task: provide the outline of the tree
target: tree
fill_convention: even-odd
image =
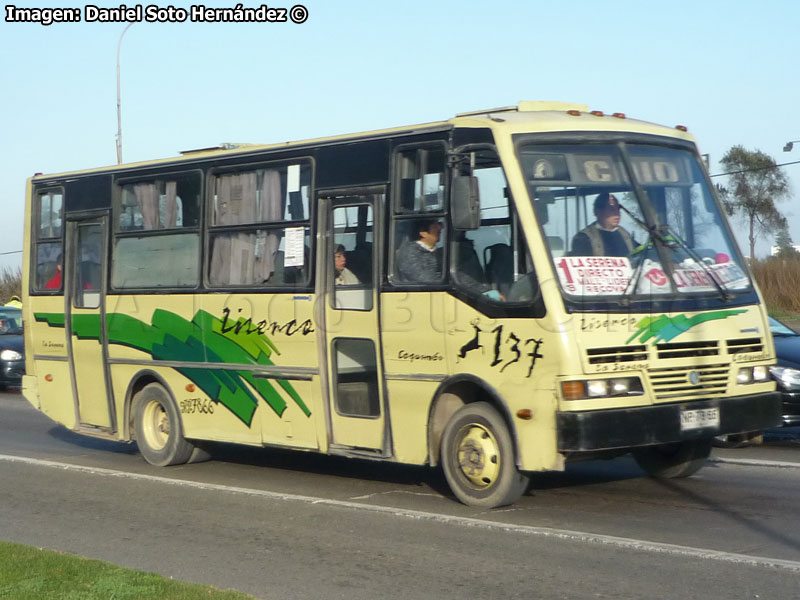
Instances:
[[[759,150],[749,151],[742,146],[737,145],[730,148],[720,161],[729,176],[726,192],[722,199],[728,214],[740,214],[748,224],[750,258],[755,258],[755,242],[757,234],[770,234],[786,227],[786,219],[774,204],[789,195],[789,186],[787,178],[777,165],[773,158]]]
[[[787,224],[776,233],[775,242],[778,249],[777,256],[780,258],[796,258],[800,257],[800,253],[794,248],[792,239]]]

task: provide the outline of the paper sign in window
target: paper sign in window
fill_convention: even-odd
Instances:
[[[284,266],[289,267],[298,267],[304,265],[304,248],[305,232],[303,227],[285,228],[285,253]]]
[[[300,165],[290,165],[287,169],[287,192],[295,192],[300,191]]]

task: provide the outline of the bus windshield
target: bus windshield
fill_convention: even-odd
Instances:
[[[537,216],[564,293],[573,301],[595,301],[613,297],[632,299],[682,297],[714,295],[726,300],[739,293],[752,290],[751,284],[695,154],[688,150],[649,144],[609,143],[605,144],[527,144],[520,147],[520,159]]]

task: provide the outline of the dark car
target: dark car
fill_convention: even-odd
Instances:
[[[10,386],[20,386],[23,375],[25,371],[24,364],[24,352],[21,309],[5,306],[0,306],[0,389]]]
[[[770,368],[771,376],[776,380],[778,388],[782,395],[783,407],[783,425],[788,426],[795,426],[800,425],[800,334],[770,316],[769,321],[777,357],[777,365]]]

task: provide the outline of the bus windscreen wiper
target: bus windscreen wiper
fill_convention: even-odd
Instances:
[[[666,224],[654,226],[649,226],[626,208],[620,204],[620,208],[636,223],[648,232],[648,239],[633,252],[645,250],[654,238],[670,249],[677,247],[683,249],[695,263],[699,265],[718,290],[723,301],[728,301],[731,296],[730,292],[718,278],[716,274],[694,250],[688,246],[684,240]],[[630,289],[634,294],[642,273],[645,257],[642,257],[623,295],[627,296]]]
[[[685,251],[694,262],[700,266],[718,290],[723,301],[728,301],[731,297],[731,293],[724,284],[719,280],[717,275],[702,258],[698,255],[696,251],[688,246],[684,240],[667,225],[663,225],[664,230],[667,232],[669,237],[677,242],[678,246]]]

